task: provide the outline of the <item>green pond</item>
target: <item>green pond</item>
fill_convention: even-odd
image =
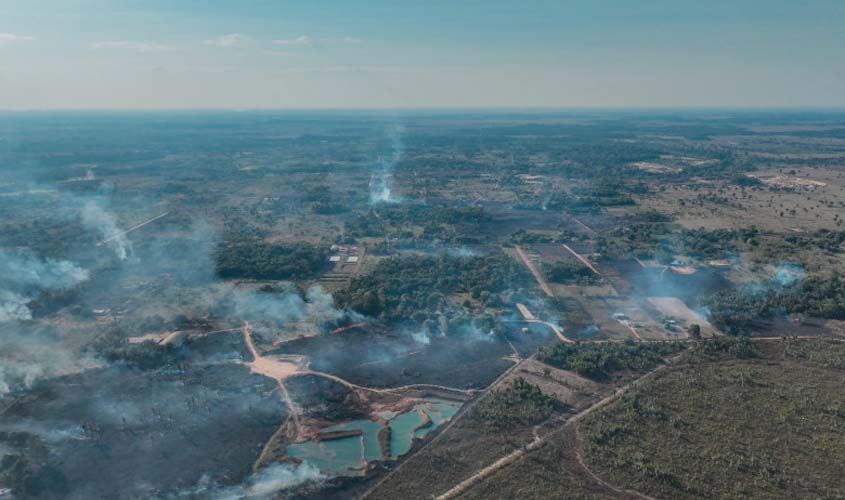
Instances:
[[[323,428],[322,431],[333,431],[359,429],[363,431],[364,454],[365,458],[369,461],[382,459],[382,451],[378,439],[378,432],[383,426],[376,422],[368,420],[358,420]]]
[[[355,474],[354,468],[361,467],[362,459],[361,439],[358,435],[320,442],[311,441],[291,444],[287,447],[287,455],[308,461],[325,473],[341,475],[350,475]]]
[[[415,407],[425,412],[431,420],[432,424],[423,428],[415,430],[415,438],[422,438],[430,432],[450,419],[460,408],[460,406],[456,406],[454,402],[450,402],[446,400],[440,400],[441,402],[432,404],[428,407],[421,405]],[[433,398],[426,398],[433,400]]]
[[[363,432],[363,436],[352,436],[320,442],[312,441],[291,444],[287,448],[288,455],[308,461],[325,473],[337,475],[353,475],[361,473],[357,470],[362,466],[362,456],[368,461],[384,459],[378,439],[378,433],[383,425],[369,420],[356,420],[323,428],[323,432],[359,429]],[[460,408],[460,403],[439,398],[427,397],[428,403],[417,405],[411,410],[401,414],[393,415],[388,422],[391,432],[389,447],[390,459],[405,455],[411,448],[414,438],[421,438],[450,419]],[[419,412],[424,412],[432,422],[427,427],[415,430],[425,419]]]
[[[411,449],[414,428],[423,422],[423,417],[417,412],[415,407],[415,409],[397,416],[388,423],[391,429],[390,448],[390,453],[392,457],[397,457],[403,455]]]

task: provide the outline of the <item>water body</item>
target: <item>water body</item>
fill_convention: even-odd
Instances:
[[[354,475],[359,472],[354,470],[362,466],[361,436],[352,436],[320,442],[312,441],[290,444],[287,448],[287,455],[308,461],[324,473],[338,475]]]
[[[368,420],[357,420],[322,428],[326,432],[348,430],[362,430],[363,436],[352,436],[320,442],[312,441],[291,444],[286,448],[289,456],[309,461],[323,472],[332,475],[354,475],[361,474],[362,456],[368,461],[399,457],[409,452],[414,438],[421,438],[453,417],[461,407],[460,403],[440,398],[426,397],[428,403],[417,405],[411,410],[397,415],[393,413],[384,416],[389,418],[388,425],[391,430],[389,449],[390,457],[383,457],[377,434],[384,427],[377,422]],[[415,430],[425,419],[420,412],[425,412],[432,424],[424,428]]]
[[[364,455],[367,461],[378,460],[383,458],[381,449],[378,438],[378,432],[383,426],[376,422],[368,420],[356,420],[324,428],[323,431],[334,431],[360,429],[363,433]]]
[[[405,454],[410,450],[414,433],[414,428],[423,423],[423,418],[416,409],[407,412],[396,417],[388,423],[391,429],[390,448],[390,453],[392,457],[397,457]]]
[[[422,438],[430,432],[452,418],[460,410],[460,405],[452,401],[439,398],[429,397],[425,399],[434,402],[429,405],[418,405],[417,408],[425,412],[432,421],[432,425],[415,430],[415,437]]]

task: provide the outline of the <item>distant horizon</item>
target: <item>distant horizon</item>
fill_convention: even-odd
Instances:
[[[603,108],[845,108],[844,2],[835,0],[746,0],[699,2],[691,0],[607,1],[578,0],[518,2],[514,0],[431,0],[425,3],[383,0],[307,4],[290,0],[245,0],[238,2],[139,0],[50,0],[19,2],[0,1],[0,110],[355,109]]]
[[[27,109],[7,108],[0,108],[0,114],[53,113],[188,113],[192,112],[225,113],[277,112],[446,112],[485,112],[496,113],[500,112],[553,113],[580,112],[671,112],[679,111],[698,112],[792,112],[845,113],[845,105],[831,106],[798,105],[792,106],[680,106],[563,106],[559,107],[549,106],[491,106],[409,107],[266,107],[243,108],[233,107],[137,108],[31,108]]]

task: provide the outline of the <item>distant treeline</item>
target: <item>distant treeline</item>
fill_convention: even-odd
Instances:
[[[678,229],[669,223],[658,222],[654,223],[636,223],[618,227],[604,233],[597,240],[597,252],[618,255],[632,254],[644,258],[653,258],[667,265],[678,256],[686,256],[702,259],[719,259],[745,253],[760,261],[780,261],[793,259],[804,251],[813,249],[831,253],[842,253],[845,249],[845,231],[835,231],[820,229],[812,233],[793,235],[767,234],[753,226],[737,229]]]
[[[345,231],[347,236],[352,238],[389,236],[395,238],[410,241],[431,241],[435,240],[459,243],[478,243],[477,232],[473,230],[477,225],[491,221],[491,217],[479,206],[461,206],[410,204],[408,205],[385,206],[359,213],[345,221]]]
[[[313,278],[328,268],[330,264],[328,260],[330,251],[327,245],[317,245],[303,242],[289,243],[269,243],[258,240],[251,240],[224,243],[217,248],[215,257],[217,274],[222,278],[236,278],[292,280]]]

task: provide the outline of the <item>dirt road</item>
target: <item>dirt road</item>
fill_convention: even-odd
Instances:
[[[527,256],[524,252],[521,247],[517,245],[515,248],[518,255],[534,277],[540,287],[547,296],[554,297],[554,293],[548,285],[532,261]]]
[[[562,342],[572,343],[573,341],[565,336],[560,328],[552,323],[538,319],[524,304],[518,303],[516,305],[524,319],[522,322],[529,323],[536,323],[545,325],[551,329]],[[519,323],[519,320],[515,321]]]
[[[170,213],[168,211],[133,226],[127,229],[101,241],[96,246],[101,246],[107,243],[123,236],[146,225],[164,217]]]
[[[466,405],[438,432],[436,436],[421,447],[414,455],[418,454],[419,452],[437,442],[459,421],[477,404],[488,396],[487,395],[492,393],[491,389],[506,379],[508,375],[519,367],[526,360],[532,358],[527,358],[516,363],[505,371],[484,390],[484,394]],[[399,463],[393,470],[378,481],[375,485],[360,496],[358,500],[363,500],[369,497],[375,491],[386,481],[404,467],[410,461],[406,459]]]
[[[586,463],[583,456],[583,450],[581,436],[578,426],[575,426],[575,439],[576,443],[575,450],[575,456],[578,463],[581,467],[594,481],[617,494],[633,496],[645,500],[658,500],[653,497],[644,494],[634,490],[624,489],[609,483],[603,479],[590,469]]]
[[[538,448],[546,442],[550,436],[554,436],[569,426],[577,423],[595,411],[615,401],[630,389],[637,386],[645,381],[654,377],[659,373],[671,366],[670,362],[669,364],[662,365],[631,382],[617,389],[612,393],[586,408],[567,420],[563,426],[542,437],[537,437],[526,445],[502,457],[492,464],[478,471],[446,492],[435,498],[439,500],[445,500],[459,497],[473,486],[499,470],[520,459],[530,451]]]
[[[594,273],[599,276],[601,276],[601,274],[587,259],[576,252],[570,247],[566,244],[562,244],[562,246],[583,264],[587,267]]]

